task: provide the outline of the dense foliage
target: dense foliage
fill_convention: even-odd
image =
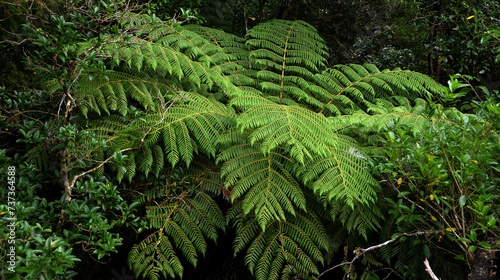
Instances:
[[[102,277],[90,269],[100,262],[109,276],[112,264],[126,265],[138,279],[199,278],[190,268],[210,260],[224,271],[205,279],[249,277],[257,279],[318,279],[333,271],[358,279],[377,279],[395,275],[403,279],[420,279],[426,274],[422,260],[447,264],[434,270],[445,279],[473,279],[482,273],[472,268],[488,266],[500,243],[498,174],[500,104],[493,91],[472,85],[471,76],[452,76],[446,88],[425,74],[398,68],[381,70],[373,64],[331,64],[331,51],[314,26],[302,20],[266,19],[266,1],[261,1],[261,13],[253,26],[245,22],[245,36],[199,25],[216,19],[202,16],[200,10],[186,10],[171,19],[160,19],[156,14],[167,15],[169,0],[134,7],[120,2],[28,3],[6,6],[5,14],[28,17],[12,18],[17,41],[4,32],[5,46],[27,53],[22,59],[11,57],[12,70],[4,71],[0,99],[1,137],[0,168],[8,187],[2,194],[0,212],[3,277],[10,279],[74,279]],[[360,248],[388,241],[402,233],[419,233],[365,254],[360,262],[337,264],[360,255]],[[478,96],[461,112],[454,107],[472,94]],[[485,45],[499,37],[492,27],[482,37]],[[228,236],[235,257],[222,250]],[[280,11],[289,17],[300,5],[292,1],[296,8]]]

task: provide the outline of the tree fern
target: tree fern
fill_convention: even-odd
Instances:
[[[84,116],[92,120],[93,128],[86,130],[94,136],[81,141],[80,152],[99,162],[113,156],[124,160],[111,161],[111,169],[119,181],[125,178],[131,181],[138,177],[153,185],[137,199],[148,205],[145,218],[151,231],[147,237],[132,249],[128,261],[136,274],[153,279],[182,277],[184,268],[178,254],[194,266],[207,249],[207,239],[217,240],[217,230],[224,229],[221,210],[211,197],[221,195],[233,204],[227,218],[236,228],[235,253],[245,252],[245,263],[257,279],[276,279],[289,276],[304,277],[319,275],[318,264],[323,264],[324,258],[341,246],[340,236],[366,237],[380,226],[381,215],[374,203],[379,188],[367,169],[368,149],[361,148],[355,140],[342,134],[358,129],[369,134],[397,118],[414,116],[418,123],[419,106],[425,106],[417,97],[440,89],[431,78],[414,72],[397,69],[380,71],[373,65],[350,65],[326,67],[326,47],[314,28],[305,22],[274,20],[252,28],[245,39],[217,30],[193,25],[183,26],[161,21],[154,17],[132,14],[120,23],[138,33],[124,40],[111,40],[100,49],[112,69],[104,72],[85,72],[80,75],[74,95]],[[322,222],[334,224],[342,234],[330,241]],[[135,117],[129,116],[131,100],[137,108]],[[95,166],[95,162],[88,161],[86,166]],[[99,168],[99,174],[104,174],[104,168]]]

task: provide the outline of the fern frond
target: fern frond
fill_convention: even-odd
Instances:
[[[205,27],[198,25],[185,25],[184,29],[194,32],[203,38],[207,40],[213,44],[219,47],[221,52],[227,55],[227,60],[232,61],[248,60],[248,56],[250,55],[249,47],[245,45],[245,39],[239,37],[232,34],[227,33],[221,30]]]
[[[215,156],[216,148],[215,146],[216,140],[226,128],[232,124],[232,117],[231,112],[227,110],[225,106],[215,100],[211,100],[194,93],[185,93],[179,96],[177,102],[184,100],[184,104],[175,105],[169,108],[163,113],[149,114],[144,117],[142,122],[138,122],[121,132],[124,135],[137,135],[134,141],[139,141],[144,137],[144,145],[148,147],[152,146],[162,141],[164,146],[164,152],[169,163],[174,166],[182,159],[189,166],[197,150],[208,155]]]
[[[170,46],[177,51],[183,53],[192,60],[195,61],[217,64],[228,60],[228,56],[224,53],[220,47],[215,44],[213,44],[198,34],[184,28],[177,28],[165,36],[158,38],[152,38],[152,41],[166,46]]]
[[[395,123],[408,126],[415,135],[428,129],[432,126],[438,124],[452,125],[460,123],[464,117],[467,117],[471,123],[480,123],[485,121],[473,114],[465,114],[459,111],[455,108],[444,108],[440,105],[435,105],[431,108],[429,104],[424,99],[416,98],[414,106],[410,106],[402,100],[404,105],[396,107],[386,101],[377,100],[376,104],[370,108],[368,113],[361,111],[349,116],[341,116],[331,121],[337,123],[339,126],[350,127],[350,130],[357,129],[363,129],[364,133],[373,132],[379,132],[390,124]]]
[[[358,109],[366,110],[374,104],[375,99],[382,99],[389,100],[395,96],[409,97],[413,98],[425,95],[429,93],[436,93],[442,90],[440,85],[431,78],[419,73],[401,69],[387,70],[380,71],[373,65],[368,64],[362,65],[351,64],[349,65],[338,65],[333,68],[326,69],[322,74],[316,74],[316,82],[319,87],[314,88],[313,94],[319,98],[324,104],[322,111],[328,110],[334,115],[338,114],[338,111],[345,113],[351,113]],[[339,96],[346,96],[349,100],[339,99]]]
[[[346,145],[342,148],[330,148],[330,152],[326,155],[316,155],[310,159],[298,169],[299,176],[306,185],[312,181],[312,190],[316,193],[320,195],[326,194],[329,201],[338,200],[343,201],[352,208],[358,203],[367,204],[374,201],[378,185],[366,168],[365,156],[358,151],[356,146],[353,142],[350,147]]]
[[[220,166],[215,164],[214,160],[200,157],[197,157],[190,166],[190,168],[185,172],[196,182],[200,184],[200,189],[204,191],[204,192],[208,192],[216,195],[220,195],[223,191],[225,187],[224,182],[221,177],[220,170]]]
[[[272,20],[252,28],[248,33],[248,39],[247,44],[254,48],[249,57],[263,68],[256,73],[258,79],[261,80],[260,87],[267,95],[279,96],[281,98],[290,98],[296,101],[300,101],[317,106],[322,105],[313,96],[309,94],[309,87],[313,85],[311,82],[314,78],[314,74],[325,68],[326,58],[326,47],[314,28],[305,22],[299,21],[292,22],[280,20]]]
[[[330,213],[334,221],[340,221],[350,233],[355,232],[361,235],[367,241],[369,232],[375,232],[381,229],[384,217],[382,212],[376,203],[365,204],[356,202],[353,208],[339,200],[335,200],[331,202]]]
[[[151,279],[158,279],[161,272],[164,277],[169,276],[173,278],[177,276],[182,277],[184,269],[176,251],[180,251],[189,263],[196,267],[199,253],[204,255],[207,247],[206,239],[217,240],[217,230],[225,227],[222,212],[210,196],[202,192],[189,194],[184,191],[176,196],[167,196],[165,202],[161,205],[147,208],[147,221],[156,231],[133,248],[129,255],[129,264],[136,275],[142,275]]]
[[[250,136],[250,143],[261,142],[261,151],[265,153],[279,146],[290,147],[290,155],[300,163],[304,163],[305,159],[310,158],[315,154],[325,154],[329,152],[327,142],[333,145],[337,145],[335,133],[328,127],[326,118],[320,114],[315,113],[307,109],[296,106],[281,105],[274,103],[267,102],[267,104],[261,104],[250,107],[236,118],[236,123],[242,130],[247,129],[255,129]],[[244,102],[252,102],[251,98],[235,98],[231,104],[242,104]],[[254,98],[255,102],[260,102],[262,98]]]
[[[79,84],[74,95],[81,100],[80,108],[85,116],[90,110],[99,113],[103,110],[109,114],[111,110],[117,110],[123,115],[127,114],[128,96],[136,100],[145,108],[157,109],[156,104],[165,103],[165,97],[171,95],[177,90],[176,86],[183,78],[193,84],[195,88],[199,88],[202,83],[212,87],[215,82],[224,85],[228,83],[220,74],[201,63],[193,61],[183,54],[169,47],[165,47],[149,42],[140,41],[136,44],[108,46],[110,55],[117,57],[118,61],[123,60],[128,61],[130,65],[134,64],[137,71],[129,70],[130,73],[111,71],[103,73],[97,72],[90,72],[83,74],[79,80]],[[139,55],[142,61],[135,61]]]
[[[253,144],[248,143],[248,134],[236,132],[230,130],[226,135],[222,136],[219,142],[229,147],[223,150],[217,160],[224,162],[221,171],[221,175],[226,177],[225,183],[226,187],[232,188],[230,195],[232,202],[243,197],[242,207],[245,215],[253,212],[257,218],[260,226],[264,229],[268,223],[274,220],[286,220],[286,212],[296,215],[296,208],[305,209],[305,199],[299,186],[289,171],[293,164],[292,160],[282,153],[284,151],[271,151],[265,155],[260,149],[259,144]]]
[[[87,145],[92,149],[84,151],[87,155],[99,153],[99,159],[103,160],[118,151],[133,148],[126,153],[129,157],[124,169],[115,164],[110,165],[117,173],[117,180],[123,179],[125,174],[130,181],[137,171],[147,176],[152,171],[157,177],[166,166],[175,166],[182,160],[188,167],[197,153],[214,157],[217,151],[216,140],[225,130],[233,124],[233,113],[222,104],[212,99],[207,98],[195,93],[182,93],[170,100],[169,107],[165,103],[162,107],[157,105],[160,112],[163,107],[164,112],[145,114],[131,122],[117,116],[108,116],[93,123],[93,128],[89,131],[94,135],[99,145],[81,143],[82,151]],[[206,187],[216,192],[220,192],[220,188],[213,184],[218,180],[205,178],[208,182]],[[139,163],[138,167],[134,163]]]
[[[102,51],[112,58],[116,65],[125,64],[140,71],[144,69],[150,68],[156,72],[161,76],[171,76],[177,78],[178,80],[185,79],[199,88],[203,83],[211,89],[215,82],[224,83],[218,72],[210,68],[210,62],[206,58],[203,51],[199,50],[198,46],[194,45],[186,46],[184,43],[179,46],[172,46],[149,41],[138,38],[131,38],[128,42],[109,43]],[[204,44],[209,43],[205,39]],[[199,40],[204,40],[200,36]]]
[[[323,263],[323,256],[324,252],[328,247],[328,237],[324,228],[319,219],[312,213],[308,211],[302,212],[302,211],[293,216],[287,217],[286,221],[275,220],[268,224],[265,229],[261,231],[257,221],[253,218],[242,219],[237,216],[238,220],[236,221],[237,233],[234,244],[235,255],[247,248],[245,256],[245,263],[257,279],[279,279],[280,274],[286,274],[292,272],[305,276],[319,274],[319,272],[316,266],[316,262]]]
[[[275,63],[282,64],[289,60],[291,65],[301,65],[312,72],[316,72],[323,68],[326,62],[325,56],[326,54],[326,47],[323,40],[312,26],[305,22],[301,21],[295,21],[293,22],[281,20],[272,20],[254,27],[246,34],[250,38],[247,42],[248,45],[258,48],[251,54],[257,58],[268,58],[267,61]],[[277,60],[273,62],[273,58]]]
[[[244,87],[243,91],[251,91],[256,93],[260,93],[257,89],[256,72],[260,68],[254,61],[250,60],[250,48],[245,44],[246,40],[231,34],[229,34],[221,30],[199,26],[200,25],[188,25],[183,28],[194,32],[220,48],[220,52],[207,54],[207,55],[211,57],[211,61],[214,65],[213,67],[225,77],[234,85],[240,87]]]
[[[165,277],[169,276],[170,277],[175,278],[176,275],[181,276],[184,269],[179,258],[177,257],[171,241],[161,232],[155,232],[149,236],[142,242],[138,245],[134,245],[129,255],[129,265],[132,271],[134,271],[137,277],[142,274],[142,277],[154,280],[160,279],[160,273]]]

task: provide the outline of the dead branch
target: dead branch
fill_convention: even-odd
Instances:
[[[326,273],[334,269],[345,265],[349,265],[348,271],[344,274],[344,279],[350,279],[350,275],[354,262],[358,259],[363,256],[368,252],[377,249],[381,248],[398,241],[403,237],[413,237],[425,235],[433,235],[443,232],[441,231],[423,231],[425,232],[403,233],[398,235],[392,239],[377,245],[375,245],[365,249],[357,247],[354,251],[355,257],[350,261],[341,263],[330,268],[321,273],[318,277],[319,280],[322,276]]]
[[[433,272],[430,266],[428,259],[426,258],[424,262],[425,267],[426,267],[425,271],[428,272],[428,273],[433,280],[439,280],[439,279]]]

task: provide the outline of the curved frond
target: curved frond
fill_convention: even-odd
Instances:
[[[95,135],[99,145],[95,147],[91,144],[82,143],[81,148],[92,147],[85,153],[101,153],[100,159],[111,156],[116,152],[126,148],[128,157],[125,168],[120,169],[116,164],[112,165],[118,173],[117,179],[121,180],[125,174],[130,181],[138,169],[147,176],[152,171],[157,177],[167,165],[176,166],[180,161],[189,166],[197,154],[203,154],[208,156],[215,157],[217,150],[216,143],[219,136],[229,127],[233,124],[233,113],[222,104],[212,99],[207,98],[195,93],[182,93],[163,105],[156,104],[159,110],[164,112],[145,114],[131,122],[116,116],[109,116],[93,123],[94,128],[88,131]],[[219,188],[216,192],[220,192],[220,188],[212,185],[206,187],[215,190]],[[216,182],[215,178],[207,181]]]
[[[173,91],[170,87],[157,81],[144,73],[129,74],[120,72],[108,72],[105,74],[97,72],[87,72],[80,78],[79,83],[74,96],[80,100],[80,109],[85,116],[90,112],[96,112],[100,114],[102,110],[108,114],[112,111],[118,111],[122,116],[127,114],[129,102],[127,98],[129,97],[139,102],[145,108],[149,108],[154,107],[153,97],[163,98],[163,93],[167,94]]]
[[[148,207],[146,219],[151,227],[157,230],[138,244],[134,246],[129,255],[129,264],[135,274],[154,279],[159,279],[160,272],[164,277],[182,277],[184,268],[177,254],[178,250],[191,265],[196,266],[200,254],[204,255],[207,247],[206,239],[217,240],[217,229],[223,229],[225,225],[223,216],[215,201],[208,195],[202,192],[191,194],[184,191],[179,194],[174,193],[166,198],[164,203],[158,206]]]
[[[272,20],[254,27],[247,34],[249,38],[247,44],[253,48],[249,57],[264,69],[257,72],[257,78],[262,81],[259,86],[266,94],[277,96],[281,98],[291,98],[295,100],[319,106],[320,104],[312,95],[308,94],[314,74],[325,68],[326,58],[326,47],[323,40],[312,26],[302,21],[296,21]]]
[[[165,109],[164,113],[149,114],[143,118],[143,122],[139,122],[125,130],[122,133],[130,135],[130,132],[135,131],[143,135],[137,141],[144,139],[144,146],[149,147],[157,143],[162,139],[164,152],[168,161],[172,165],[176,165],[181,159],[189,166],[197,150],[203,153],[210,155],[215,156],[216,150],[215,144],[217,139],[226,128],[232,123],[231,114],[222,104],[218,102],[193,93],[185,93],[177,97],[180,104]]]
[[[248,39],[247,44],[257,49],[251,54],[257,58],[263,58],[271,62],[276,59],[275,63],[281,64],[290,62],[290,65],[302,65],[304,70],[309,69],[309,71],[317,72],[318,70],[323,68],[326,62],[326,47],[322,39],[314,28],[306,22],[300,21],[272,20],[254,27],[249,31],[247,35],[250,39]]]
[[[442,91],[441,86],[430,77],[413,71],[397,69],[380,71],[373,65],[367,64],[363,65],[352,64],[348,65],[337,65],[333,68],[326,69],[322,74],[316,74],[316,82],[318,86],[314,88],[313,94],[324,103],[322,112],[329,112],[333,115],[338,115],[339,112],[349,114],[359,109],[365,110],[373,105],[376,99],[390,100],[396,96],[409,97],[414,98]],[[340,97],[342,96],[348,97],[346,99]]]
[[[305,199],[301,189],[291,174],[290,169],[294,162],[280,151],[271,151],[265,154],[260,150],[259,144],[250,144],[247,138],[249,134],[232,131],[230,131],[220,139],[219,142],[228,146],[219,156],[218,161],[223,161],[224,163],[221,169],[221,175],[226,177],[225,183],[227,187],[231,187],[230,197],[233,202],[243,197],[242,206],[245,215],[253,212],[257,218],[259,225],[264,229],[268,223],[274,220],[285,220],[287,212],[293,215],[296,213],[296,208],[305,209]]]
[[[367,170],[366,157],[358,150],[356,145],[352,141],[349,147],[348,138],[341,148],[330,147],[327,155],[316,155],[310,159],[298,169],[299,176],[301,177],[304,184],[312,183],[311,187],[314,192],[320,195],[326,195],[329,201],[339,200],[343,201],[352,208],[357,204],[367,204],[374,201],[378,187],[377,183]]]
[[[281,105],[269,102],[260,104],[250,107],[236,118],[236,123],[242,130],[247,129],[254,129],[249,138],[251,143],[261,142],[261,151],[265,153],[279,146],[289,147],[291,157],[300,163],[304,163],[305,159],[310,158],[315,154],[327,154],[329,151],[328,145],[337,145],[337,136],[328,126],[328,120],[322,115],[301,107],[295,106]],[[240,104],[243,102],[252,102],[251,98],[246,98],[242,97],[233,99],[233,104]],[[255,102],[259,102],[260,98],[255,98]]]
[[[311,212],[307,211],[305,212],[301,211],[294,216],[288,217],[286,221],[275,220],[268,224],[264,230],[260,230],[257,221],[253,218],[241,218],[236,215],[236,221],[237,234],[234,244],[235,255],[246,248],[245,263],[257,279],[279,279],[281,275],[291,274],[305,277],[319,274],[316,263],[323,263],[324,252],[328,247],[328,237],[325,230],[318,217]]]
[[[414,134],[417,134],[431,127],[431,126],[439,123],[452,125],[460,123],[464,117],[468,118],[471,123],[475,123],[484,122],[480,118],[473,114],[465,114],[459,111],[455,108],[444,108],[440,105],[436,105],[431,108],[429,104],[424,99],[416,98],[414,107],[407,104],[396,107],[384,100],[377,100],[375,105],[370,108],[368,113],[359,111],[352,115],[338,117],[331,122],[336,122],[340,127],[349,127],[349,130],[362,129],[364,133],[373,132],[379,132],[392,123],[396,123],[401,125],[405,125],[411,128]]]

